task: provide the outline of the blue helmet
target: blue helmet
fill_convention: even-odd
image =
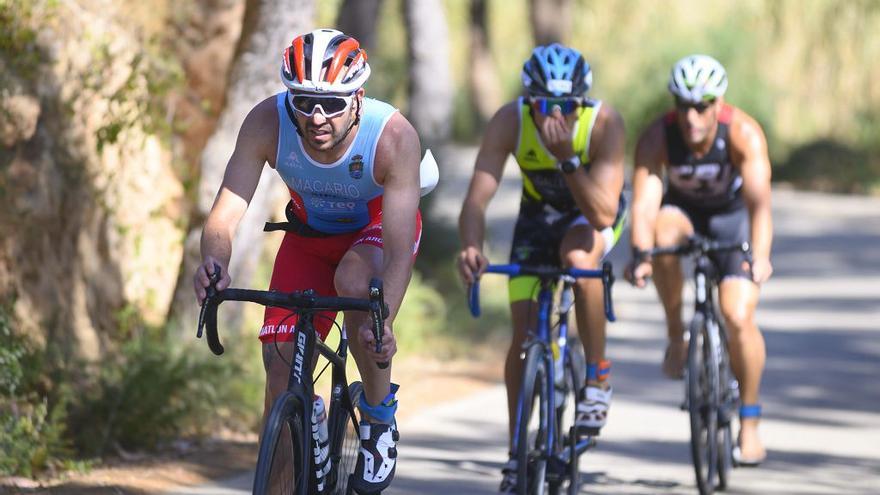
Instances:
[[[531,56],[524,64],[522,74],[523,85],[531,96],[559,97],[571,96],[581,97],[589,90],[592,84],[592,74],[590,66],[579,51],[556,43],[548,45],[535,47]]]

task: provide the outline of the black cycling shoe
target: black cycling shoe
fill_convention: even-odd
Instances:
[[[373,495],[378,494],[389,486],[395,473],[397,454],[396,443],[399,439],[399,434],[396,428],[396,424],[367,423],[362,421],[360,425],[360,433],[361,445],[355,470],[351,476],[349,484],[358,495]]]

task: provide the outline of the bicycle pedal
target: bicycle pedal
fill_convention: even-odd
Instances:
[[[583,436],[596,437],[600,435],[601,428],[591,427],[584,427],[582,426],[577,428],[578,436],[583,437]]]

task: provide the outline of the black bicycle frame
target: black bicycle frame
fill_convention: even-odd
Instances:
[[[381,280],[371,279],[369,299],[318,296],[311,290],[288,293],[230,288],[218,291],[213,287],[220,276],[220,268],[216,264],[211,286],[207,288],[207,296],[202,305],[198,322],[197,338],[201,338],[203,329],[207,329],[207,341],[212,352],[217,355],[224,354],[224,349],[219,340],[217,325],[217,309],[223,301],[246,301],[274,307],[286,308],[297,314],[297,321],[295,325],[295,350],[291,364],[287,390],[299,397],[304,407],[307,417],[311,417],[314,391],[312,363],[315,349],[333,365],[333,384],[331,392],[333,399],[339,398],[350,407],[350,397],[344,393],[348,385],[345,373],[345,363],[348,351],[347,338],[343,330],[337,352],[315,337],[314,313],[322,311],[345,311],[350,310],[370,312],[377,353],[381,349],[384,320],[390,312],[385,304]],[[376,363],[381,368],[387,368],[388,363]],[[353,425],[357,428],[357,420],[352,414]]]

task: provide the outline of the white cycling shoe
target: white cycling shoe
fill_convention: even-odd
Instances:
[[[603,389],[602,387],[592,385],[588,385],[582,389],[576,409],[577,413],[575,424],[577,428],[578,432],[590,435],[598,435],[600,430],[606,424],[612,396],[612,388]]]
[[[377,494],[388,487],[393,479],[395,473],[397,454],[396,443],[400,437],[395,424],[370,423],[361,421],[360,426],[360,433],[361,445],[355,470],[350,480],[350,485],[357,494],[364,495]]]

